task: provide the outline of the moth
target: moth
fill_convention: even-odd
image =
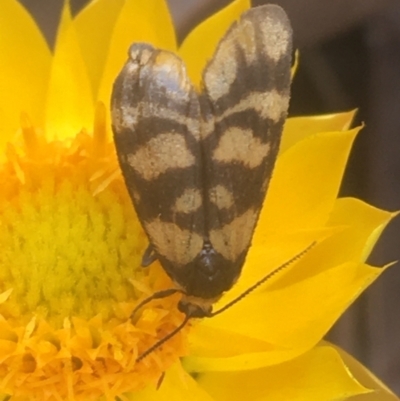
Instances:
[[[179,327],[138,358],[143,358],[182,328],[190,318],[210,317],[222,311],[212,312],[212,305],[234,285],[241,273],[272,174],[289,105],[291,72],[292,36],[290,24],[285,12],[277,5],[265,5],[248,10],[233,24],[221,40],[203,72],[201,88],[197,89],[190,80],[184,63],[176,54],[141,43],[133,44],[129,50],[129,58],[114,83],[111,104],[113,133],[118,159],[127,188],[150,245],[143,258],[143,265],[147,265],[157,258],[176,287],[155,294],[140,304],[178,292],[183,294],[177,308],[187,316]],[[246,292],[252,291],[261,281]]]

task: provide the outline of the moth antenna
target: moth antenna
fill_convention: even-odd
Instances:
[[[190,315],[186,315],[184,320],[183,321],[179,326],[162,338],[152,346],[149,348],[136,359],[136,363],[141,361],[145,358],[151,353],[160,347],[166,342],[174,336],[181,330],[185,327],[191,317]]]
[[[174,288],[164,290],[155,292],[150,296],[146,298],[137,305],[132,312],[130,316],[132,319],[137,312],[137,311],[145,305],[153,300],[167,297],[179,292],[180,293],[184,293],[182,290]]]
[[[267,281],[279,272],[283,270],[293,263],[299,259],[305,254],[313,247],[317,244],[315,241],[309,245],[309,246],[299,253],[284,263],[264,277],[257,282],[237,297],[220,309],[212,313],[208,317],[213,317],[223,312],[241,300],[257,288],[262,284]]]

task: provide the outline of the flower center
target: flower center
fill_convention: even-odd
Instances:
[[[184,353],[186,328],[141,362],[137,358],[180,324],[184,316],[176,308],[178,297],[174,296],[149,303],[132,318],[132,310],[144,298],[156,291],[171,287],[171,282],[157,263],[145,269],[140,267],[141,257],[147,245],[147,241],[138,221],[119,172],[112,144],[104,139],[102,124],[98,124],[93,137],[83,132],[67,142],[49,141],[38,136],[30,125],[23,126],[24,144],[20,147],[9,144],[5,161],[0,167],[0,247],[0,339],[3,343],[0,353],[0,394],[9,394],[18,399],[40,399],[52,401],[61,399],[86,400],[104,398],[110,401],[157,381],[163,372]]]
[[[126,302],[135,298],[134,289],[129,280],[137,274],[144,274],[140,268],[140,255],[145,245],[145,237],[141,235],[137,220],[129,204],[121,202],[116,193],[105,191],[94,197],[84,186],[78,187],[67,181],[56,184],[52,177],[44,177],[40,187],[36,192],[22,189],[17,198],[3,203],[1,220],[0,243],[3,251],[0,255],[0,281],[3,291],[12,287],[13,291],[7,306],[14,316],[26,315],[33,311],[60,326],[65,316],[77,316],[83,318],[90,318],[101,312],[104,319],[109,319],[113,312],[112,308],[113,302]]]

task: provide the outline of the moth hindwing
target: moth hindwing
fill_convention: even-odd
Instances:
[[[184,63],[178,56],[143,43],[133,44],[129,51],[129,58],[115,82],[112,97],[112,123],[117,154],[126,185],[142,225],[148,237],[154,253],[183,296],[178,306],[188,317],[203,317],[212,315],[212,304],[235,283],[241,272],[273,170],[279,147],[282,129],[286,118],[289,100],[291,57],[291,29],[286,14],[279,6],[267,5],[248,10],[230,28],[218,45],[214,55],[205,67],[202,77],[202,89],[198,92],[189,80]]]

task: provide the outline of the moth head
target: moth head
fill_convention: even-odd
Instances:
[[[216,298],[208,299],[184,295],[178,304],[178,308],[180,312],[184,313],[187,317],[194,318],[203,318],[212,316],[212,306],[220,297]]]

